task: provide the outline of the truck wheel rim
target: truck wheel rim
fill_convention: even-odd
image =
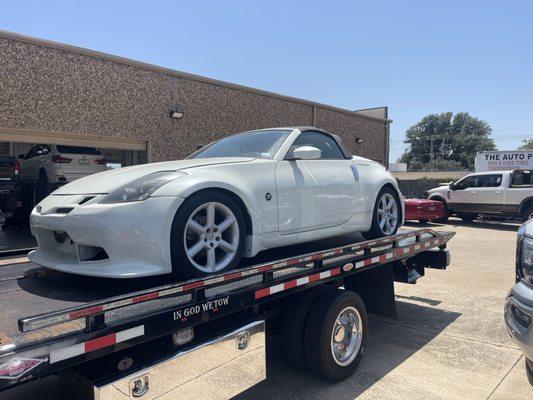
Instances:
[[[212,273],[223,270],[234,258],[238,250],[240,237],[239,232],[239,226],[236,218],[234,214],[226,205],[216,202],[209,202],[201,205],[190,215],[185,227],[183,240],[186,254],[189,260],[194,267],[203,272]]]
[[[339,314],[332,329],[331,338],[331,351],[335,362],[341,366],[347,366],[355,359],[361,347],[363,334],[361,317],[357,309],[351,306],[343,309]]]
[[[389,235],[393,234],[395,230],[398,223],[398,208],[396,200],[390,193],[386,193],[382,195],[379,201],[377,211],[378,223],[381,230],[385,235]]]

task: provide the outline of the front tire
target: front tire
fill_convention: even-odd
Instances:
[[[173,274],[180,279],[190,279],[230,270],[238,265],[242,257],[245,239],[245,222],[242,210],[233,198],[227,194],[215,191],[205,191],[191,197],[186,200],[177,212],[173,222],[171,233],[171,249]]]
[[[479,215],[477,214],[458,214],[462,221],[467,222],[471,222],[478,218]]]
[[[367,232],[363,233],[364,237],[369,240],[382,237],[394,235],[397,231],[402,217],[400,203],[397,194],[392,188],[386,186],[381,189],[378,195],[374,208],[373,213],[371,229]]]

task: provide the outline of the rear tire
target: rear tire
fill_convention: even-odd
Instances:
[[[362,358],[365,346],[368,327],[366,308],[361,298],[355,293],[350,291],[338,289],[321,294],[316,300],[310,311],[306,326],[304,342],[307,363],[310,370],[324,379],[335,382],[340,381],[348,377],[354,372]]]
[[[185,200],[174,217],[170,238],[173,275],[182,280],[205,276],[230,270],[238,266],[243,254],[245,238],[245,222],[242,210],[232,197],[224,193],[213,191],[204,191]],[[231,225],[224,228],[223,221],[231,221]]]
[[[533,219],[533,207],[528,207],[522,212],[522,216],[525,222],[526,221],[530,219]]]
[[[397,193],[392,188],[385,186],[380,191],[378,195],[374,206],[372,220],[371,229],[368,231],[361,234],[368,240],[370,240],[382,237],[394,235],[397,231],[400,225],[402,218],[400,203]],[[386,223],[392,223],[391,219],[382,226],[381,223],[383,217],[379,214],[383,212],[387,213],[387,210],[381,210],[382,206],[381,202],[385,200],[385,202],[394,201],[393,209],[396,210],[394,225],[392,229],[388,229],[389,225]],[[393,215],[392,211],[389,215]]]

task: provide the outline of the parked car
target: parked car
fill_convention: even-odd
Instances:
[[[506,216],[519,216],[526,220],[533,217],[533,175],[531,170],[516,170],[512,171],[495,171],[469,174],[458,181],[428,191],[426,197],[431,200],[437,200],[443,202],[449,214],[443,220],[453,213],[466,221],[471,221],[475,219],[481,214],[490,214]]]
[[[380,164],[361,157],[353,157],[346,151],[338,137],[314,128],[302,127],[258,130],[230,136],[208,145],[183,160],[133,166],[94,174],[63,186],[36,206],[31,216],[31,228],[39,247],[28,256],[36,263],[50,268],[79,274],[123,278],[161,274],[174,272],[181,279],[228,270],[238,265],[241,256],[252,257],[262,250],[330,237],[350,232],[365,232],[367,239],[395,234],[403,220],[403,200],[394,177]]]
[[[443,202],[434,200],[420,199],[404,199],[405,209],[405,220],[417,220],[421,223],[426,223],[431,220],[440,220],[446,216],[446,210]]]
[[[509,333],[525,355],[526,370],[529,381],[533,386],[533,325],[532,321],[533,317],[533,220],[529,220],[519,228],[518,235],[516,258],[516,283],[508,295],[505,305],[504,312],[506,325]]]
[[[106,170],[106,160],[99,149],[94,147],[86,147],[65,145],[39,144],[34,146],[25,154],[20,154],[18,157],[21,163],[21,179],[25,181],[37,181],[37,195],[41,199],[50,192],[51,186],[54,187],[59,184],[63,184],[88,175]]]

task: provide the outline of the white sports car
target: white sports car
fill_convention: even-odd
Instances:
[[[103,277],[127,278],[173,273],[181,280],[236,268],[242,256],[252,257],[262,250],[336,236],[350,232],[363,232],[368,239],[395,234],[403,219],[403,201],[395,179],[383,166],[370,160],[348,154],[338,137],[312,127],[266,129],[246,132],[227,137],[206,146],[184,160],[147,164],[102,172],[79,179],[60,188],[39,203],[32,212],[30,220],[31,228],[39,247],[28,255],[30,260],[48,268],[78,274]]]

